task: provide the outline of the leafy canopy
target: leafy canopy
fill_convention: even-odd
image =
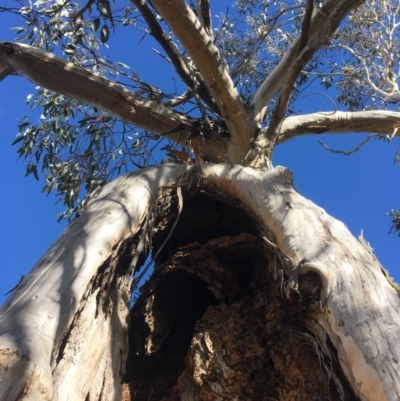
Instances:
[[[95,74],[121,84],[144,98],[156,100],[177,111],[216,125],[222,136],[226,130],[224,122],[207,93],[201,97],[201,85],[196,84],[196,67],[169,27],[149,2],[129,1],[90,0],[82,3],[66,0],[38,0],[34,2],[18,0],[18,7],[0,7],[0,11],[18,14],[21,18],[21,25],[14,28],[17,40],[58,55]],[[82,208],[90,193],[120,173],[157,163],[167,154],[174,156],[192,152],[189,142],[185,150],[166,138],[126,123],[106,111],[37,86],[36,92],[28,96],[26,101],[30,107],[41,111],[38,118],[22,117],[18,127],[18,134],[14,143],[19,146],[18,154],[28,160],[26,173],[34,175],[38,180],[39,171],[45,175],[44,192],[56,191],[67,210],[60,217],[69,217]],[[400,94],[398,89],[400,44],[398,32],[400,1],[371,1],[365,2],[347,17],[333,35],[305,66],[299,72],[285,114],[293,115],[301,114],[305,98],[309,96],[324,96],[330,99],[333,110],[361,110],[384,109],[397,111]],[[249,105],[254,94],[282,59],[301,32],[306,10],[306,1],[239,0],[232,4],[218,0],[211,5],[212,23],[211,34],[244,104]],[[170,72],[171,81],[163,77],[162,86],[155,85],[135,70],[135,56],[140,54],[135,47],[149,45],[149,37],[160,70]],[[268,127],[279,95],[274,94],[262,122],[262,127]],[[120,40],[125,40],[126,53],[116,55],[115,48]],[[197,15],[205,17],[198,4],[191,0],[190,4]],[[391,211],[394,227],[399,229],[399,212]],[[321,12],[322,2],[315,2],[313,13]],[[179,63],[173,59],[177,54],[184,71],[180,71]],[[378,135],[374,138],[390,140],[388,136]],[[218,5],[218,12],[212,10]]]

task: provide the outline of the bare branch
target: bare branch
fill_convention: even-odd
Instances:
[[[140,0],[130,0],[136,6],[146,22],[150,30],[150,34],[154,37],[166,53],[178,74],[189,89],[194,90],[196,87],[199,96],[210,108],[214,112],[219,113],[219,110],[208,90],[199,73],[188,66],[185,57],[180,52],[170,37],[161,27],[153,13],[147,5],[147,3]]]
[[[333,153],[342,154],[346,156],[348,156],[356,152],[361,149],[362,146],[367,143],[370,139],[379,137],[379,134],[371,134],[358,144],[356,147],[349,151],[340,150],[336,150],[329,147],[320,140],[318,140],[318,143],[327,150]]]
[[[123,121],[155,133],[162,134],[178,127],[182,128],[167,136],[169,139],[181,144],[185,144],[190,133],[190,128],[194,120],[171,109],[158,101],[142,97],[128,90],[121,86],[51,54],[27,45],[5,42],[0,42],[0,80],[9,75],[20,75],[49,90],[69,96],[90,104],[112,113]],[[212,160],[224,160],[219,155],[226,153],[224,139],[216,138],[206,138],[201,150]]]
[[[285,78],[285,83],[281,89],[277,103],[273,111],[272,117],[265,136],[268,140],[269,145],[267,152],[267,156],[270,160],[277,136],[276,133],[279,132],[279,127],[285,115],[294,87],[297,78],[304,64],[303,60],[310,59],[315,51],[308,46],[306,47],[308,41],[313,8],[313,0],[307,0],[305,15],[302,24],[302,29],[299,40],[299,48],[300,54],[297,60],[294,61]]]
[[[380,88],[373,83],[370,76],[370,72],[366,60],[358,55],[357,55],[355,51],[349,47],[344,45],[340,46],[353,55],[362,65],[364,69],[366,76],[366,81],[373,90],[383,96],[389,99],[392,99],[396,101],[400,101],[400,92],[398,86],[396,82],[391,80],[390,77],[389,65],[392,60],[393,55],[389,53],[387,56],[387,60],[385,68],[383,68],[382,74],[383,84],[387,84],[390,88],[390,91],[385,90]]]
[[[276,142],[277,137],[277,133],[281,129],[279,128],[285,115],[296,80],[299,72],[300,66],[295,70],[291,69],[290,74],[287,75],[285,84],[281,90],[276,104],[274,108],[270,122],[268,127],[263,135],[267,140],[268,146],[266,150],[267,154],[265,155],[271,160],[273,150]]]
[[[175,97],[167,102],[163,103],[168,107],[174,107],[181,104],[186,102],[192,98],[193,97],[193,93],[189,90],[187,91],[181,95]]]
[[[332,34],[338,27],[343,18],[354,8],[362,2],[362,0],[344,0],[340,1],[334,0],[327,0],[322,8],[317,8],[313,14],[308,32],[301,35],[294,41],[281,61],[263,83],[258,90],[255,95],[252,102],[254,116],[256,124],[260,125],[265,115],[267,107],[275,93],[280,90],[287,81],[287,76],[289,72],[296,64],[295,68],[300,71],[299,66],[303,67],[317,50],[326,44]],[[307,43],[304,43],[304,37],[307,37]],[[303,23],[303,28],[308,26]]]
[[[282,123],[278,137],[277,143],[281,143],[296,137],[306,135],[329,133],[344,133],[369,132],[387,135],[390,139],[395,136],[400,136],[400,112],[374,110],[376,111],[344,112],[335,112],[331,113],[325,112],[321,112],[297,116],[291,116],[286,118]]]
[[[203,78],[208,88],[219,108],[221,115],[225,121],[231,136],[231,141],[228,147],[228,154],[231,161],[241,161],[249,150],[250,140],[255,135],[255,127],[253,122],[247,118],[247,112],[227,70],[224,66],[218,50],[191,8],[182,0],[152,0],[153,5],[168,24],[183,46],[188,52]]]
[[[315,0],[307,0],[306,3],[306,8],[304,17],[302,22],[302,26],[300,38],[299,43],[299,48],[302,49],[305,47],[308,41],[308,38],[312,16],[314,1]]]
[[[99,107],[108,111],[125,121],[153,132],[160,133],[183,123],[189,123],[186,117],[175,112],[165,107],[159,102],[141,97],[121,86],[51,54],[27,45],[14,43],[0,42],[0,64],[4,69],[0,74],[12,70],[13,74],[22,76],[47,89],[70,96]]]

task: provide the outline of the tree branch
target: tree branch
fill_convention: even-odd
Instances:
[[[366,60],[357,55],[355,51],[349,47],[344,45],[340,46],[351,53],[362,65],[364,69],[366,76],[366,81],[371,88],[376,92],[385,97],[389,99],[392,99],[398,102],[400,99],[400,91],[398,90],[398,86],[396,82],[392,82],[389,77],[389,74],[384,73],[387,68],[386,66],[384,69],[382,78],[384,79],[384,83],[390,86],[392,90],[387,91],[376,86],[371,79],[369,69]],[[388,54],[388,58],[391,56]]]
[[[356,152],[361,149],[361,147],[367,143],[370,139],[379,137],[379,134],[371,134],[359,143],[356,147],[349,151],[340,150],[336,150],[329,147],[320,140],[318,140],[318,143],[327,150],[333,153],[342,154],[346,156],[348,156]]]
[[[214,46],[213,42],[192,10],[184,0],[152,0],[153,5],[168,24],[183,46],[188,52],[203,78],[217,105],[231,135],[231,142],[228,147],[228,156],[231,161],[241,161],[249,150],[250,140],[255,134],[255,127],[252,121],[247,118],[247,112],[244,106],[227,70],[223,65],[218,49]]]
[[[272,117],[265,136],[268,140],[267,158],[271,159],[276,140],[277,133],[284,117],[298,76],[304,64],[304,60],[310,59],[314,53],[314,49],[307,45],[308,41],[313,9],[313,0],[307,0],[305,13],[302,24],[302,28],[299,40],[299,57],[296,59],[286,75],[285,83],[281,89],[278,100],[272,114]]]
[[[321,112],[297,116],[291,116],[286,118],[282,123],[278,136],[277,143],[282,143],[298,136],[327,133],[344,133],[369,132],[387,135],[391,138],[395,136],[400,136],[400,112],[384,111],[373,111],[347,112],[338,111],[333,113],[325,112]]]
[[[202,99],[213,112],[219,114],[219,110],[207,88],[199,73],[188,66],[185,57],[181,54],[169,35],[163,30],[152,12],[145,2],[141,0],[130,0],[136,6],[146,22],[150,30],[150,34],[154,37],[166,53],[173,65],[177,73],[183,81],[192,91],[196,89],[200,98]]]
[[[186,92],[181,95],[175,97],[168,101],[164,103],[167,107],[174,107],[176,106],[184,103],[191,99],[194,95],[193,94],[190,90],[187,90]]]
[[[305,47],[308,41],[308,37],[312,18],[313,8],[314,4],[314,0],[308,0],[306,1],[306,5],[305,14],[302,23],[302,27],[299,42],[299,48],[302,49]]]
[[[315,52],[325,44],[333,33],[338,27],[343,18],[354,8],[362,2],[362,0],[344,0],[340,1],[334,0],[327,0],[322,8],[318,8],[313,14],[309,28],[307,33],[302,33],[292,44],[281,61],[262,84],[254,96],[252,102],[254,117],[256,124],[260,125],[265,115],[267,107],[275,93],[280,90],[287,81],[287,75],[295,63],[297,70],[299,66],[303,67],[310,59]],[[306,36],[308,43],[303,43]],[[303,27],[308,27],[306,22]]]
[[[280,92],[277,102],[273,111],[271,120],[266,132],[265,136],[268,140],[269,146],[267,157],[271,159],[273,150],[276,142],[277,134],[284,118],[295,84],[297,78],[303,66],[303,59],[306,57],[311,57],[314,52],[307,47],[306,50],[292,66],[287,73],[285,82]]]
[[[197,0],[197,3],[198,17],[202,25],[206,32],[210,37],[213,41],[212,22],[211,13],[209,0]]]
[[[0,42],[0,80],[11,74],[22,76],[39,85],[52,91],[72,97],[100,108],[113,114],[125,122],[155,133],[162,134],[180,126],[180,130],[168,135],[168,139],[181,144],[186,144],[193,120],[167,107],[159,101],[141,97],[121,86],[51,54],[27,45],[7,42]],[[222,138],[206,138],[201,150],[209,159],[223,161],[221,154],[225,153],[226,146]]]
[[[0,42],[0,66],[4,67],[0,73],[10,71],[14,74],[22,76],[41,86],[57,93],[62,93],[106,110],[117,116],[126,122],[156,133],[161,133],[183,123],[189,124],[189,120],[184,116],[165,107],[159,102],[141,97],[121,86],[51,54],[27,45],[14,43]]]

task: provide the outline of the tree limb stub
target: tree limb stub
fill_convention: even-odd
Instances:
[[[400,113],[391,111],[381,110],[373,111],[345,112],[340,111],[332,112],[320,112],[296,116],[290,116],[283,120],[278,136],[277,143],[282,143],[298,136],[327,133],[371,132],[389,136],[391,138],[394,136],[400,136],[399,128],[400,126]]]
[[[228,154],[231,162],[240,162],[248,152],[251,140],[255,133],[255,125],[248,118],[247,112],[237,90],[234,85],[228,72],[223,65],[218,50],[194,13],[184,0],[152,0],[153,5],[168,24],[183,46],[189,53],[195,65],[199,70],[218,106],[231,135],[231,142],[228,148]]]

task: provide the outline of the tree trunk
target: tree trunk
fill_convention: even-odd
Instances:
[[[165,165],[126,175],[105,186],[98,197],[92,200],[84,214],[72,222],[0,310],[0,400],[226,400],[396,400],[400,398],[399,362],[400,358],[400,332],[399,297],[368,248],[351,236],[346,227],[292,189],[292,172],[280,166],[268,171],[240,166],[218,164],[192,167]],[[156,257],[154,272],[129,313],[130,275],[144,260],[148,238],[152,238],[153,253]]]

